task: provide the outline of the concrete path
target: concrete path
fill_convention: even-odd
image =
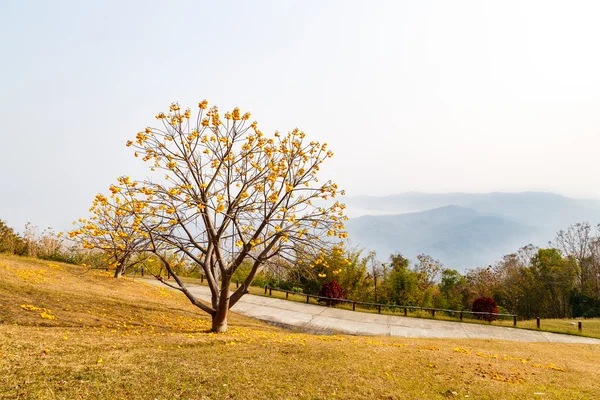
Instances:
[[[305,331],[318,332],[332,332],[355,335],[381,335],[418,338],[496,339],[529,342],[543,342],[600,344],[600,339],[505,327],[425,319],[409,317],[385,315],[358,312],[290,301],[276,298],[246,294],[231,310],[243,315],[272,323],[298,328]],[[210,290],[204,286],[189,285],[188,289],[200,299],[210,302]],[[162,285],[159,281],[146,280],[147,282]]]

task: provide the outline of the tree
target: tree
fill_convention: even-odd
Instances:
[[[589,223],[583,222],[569,226],[567,230],[561,230],[557,233],[556,242],[557,248],[563,252],[566,256],[572,257],[575,262],[575,271],[579,288],[581,292],[586,293],[589,285],[593,280],[593,275],[594,265],[592,261],[592,243],[594,239],[592,233],[592,229]]]
[[[561,250],[565,255],[572,257],[575,262],[575,268],[577,279],[578,292],[587,296],[594,297],[600,301],[600,226],[596,227],[595,232],[589,223],[584,222],[572,225],[565,231],[563,230],[559,231],[555,240],[557,248]]]
[[[515,252],[504,256],[502,260],[496,263],[493,268],[494,286],[491,291],[495,300],[512,313],[528,317],[532,316],[533,309],[536,307],[534,298],[532,297],[534,282],[531,278],[529,269],[531,265],[531,260],[538,250],[535,246],[530,244],[522,247]]]
[[[589,295],[600,301],[600,236],[595,236],[590,244],[590,254],[591,252],[590,261],[591,265],[590,272],[590,291]],[[600,225],[596,227],[596,231],[600,231]]]
[[[337,275],[336,279],[344,289],[344,292],[347,298],[360,301],[364,298],[362,296],[369,294],[369,283],[367,280],[367,263],[369,260],[370,254],[361,258],[361,250],[353,249],[355,250],[347,250],[345,254],[343,254],[343,260],[339,260],[335,265],[339,265],[339,272]]]
[[[531,262],[531,269],[536,281],[535,290],[539,312],[538,316],[558,318],[566,318],[569,314],[569,292],[573,286],[576,278],[576,271],[575,260],[571,257],[563,258],[559,249],[551,248],[548,249],[539,249],[537,254],[532,257]]]
[[[455,270],[451,269],[446,269],[442,271],[439,287],[440,295],[436,307],[443,308],[447,308],[455,310],[459,310],[464,308],[463,301],[465,294],[467,290],[465,277]]]
[[[412,305],[416,304],[420,293],[418,293],[418,284],[419,274],[409,269],[410,261],[399,253],[390,255],[390,261],[389,265],[391,269],[387,278],[388,295],[387,296],[389,301],[398,305]]]
[[[135,139],[126,143],[135,149],[135,156],[150,164],[154,179],[161,170],[167,173],[161,183],[151,179],[133,182],[123,179],[115,189],[137,199],[143,207],[130,207],[125,211],[140,222],[139,229],[148,239],[148,250],[159,258],[176,282],[166,284],[184,293],[192,303],[212,316],[212,331],[226,332],[228,311],[246,293],[255,276],[274,258],[295,262],[299,259],[316,257],[336,246],[347,237],[344,227],[344,205],[336,201],[332,204],[325,202],[343,193],[331,180],[319,184],[318,175],[322,163],[333,155],[326,144],[307,140],[304,132],[295,129],[287,134],[275,132],[273,138],[267,138],[255,122],[249,124],[250,113],[242,114],[238,108],[221,116],[217,107],[208,109],[208,102],[202,101],[195,119],[190,109],[182,110],[178,104],[172,104],[168,113],[159,113],[156,117],[161,124],[158,128],[149,127],[138,133]],[[177,275],[167,254],[177,255],[180,262],[198,265],[205,276],[211,292],[211,304],[204,304],[193,295]],[[248,259],[252,264],[248,274],[238,289],[231,293],[229,289],[233,274]]]
[[[326,253],[321,254],[315,259],[307,259],[299,260],[296,270],[300,269],[306,273],[298,274],[298,284],[304,288],[305,293],[318,294],[322,287],[323,283],[328,281],[332,275],[338,284],[342,287],[347,298],[359,301],[364,300],[363,296],[368,292],[368,283],[366,280],[366,265],[369,259],[370,255],[361,259],[361,250],[347,250],[345,251],[341,248],[337,247]]]
[[[423,254],[417,256],[418,263],[415,266],[415,271],[420,275],[420,279],[421,289],[424,290],[433,286],[437,282],[440,275],[444,268],[442,263],[438,260],[433,259],[431,256]]]
[[[27,252],[27,243],[23,238],[4,222],[0,219],[0,252],[6,252],[10,254],[25,255]]]
[[[140,255],[147,250],[149,241],[149,234],[141,229],[143,219],[147,215],[143,212],[149,204],[135,197],[134,190],[123,191],[119,186],[111,185],[110,190],[112,194],[108,197],[102,194],[96,195],[90,211],[93,215],[88,219],[79,219],[75,224],[77,228],[69,232],[69,237],[86,249],[94,249],[102,251],[107,257],[107,268],[115,268],[114,277],[119,278],[124,274],[131,258],[136,254]],[[138,185],[131,181],[129,177],[122,177],[117,179],[120,185],[125,185],[134,189]]]

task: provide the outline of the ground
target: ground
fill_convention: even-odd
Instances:
[[[399,338],[326,335],[312,335],[284,330],[234,314],[230,317],[228,334],[208,333],[210,319],[180,295],[129,279],[115,280],[106,272],[86,270],[80,267],[38,260],[0,256],[0,399],[74,399],[78,398],[125,399],[274,399],[346,399],[353,398],[376,399],[470,398],[481,399],[593,399],[600,390],[596,372],[600,361],[600,346],[550,343],[523,343],[493,340],[404,339]]]

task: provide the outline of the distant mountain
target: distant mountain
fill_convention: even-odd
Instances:
[[[587,221],[593,224],[600,223],[600,201],[574,199],[551,193],[528,192],[516,193],[491,193],[483,194],[461,193],[434,194],[410,192],[386,197],[358,196],[345,199],[351,218],[347,224],[351,243],[370,250],[376,250],[380,259],[387,258],[392,252],[400,252],[413,259],[420,253],[425,253],[440,260],[449,267],[460,270],[491,264],[521,246],[531,243],[542,246],[554,238],[557,231],[577,222]]]
[[[591,223],[600,223],[600,200],[589,200],[575,199],[552,193],[536,192],[503,193],[499,192],[481,194],[473,193],[446,193],[438,194],[413,192],[380,197],[370,196],[362,196],[348,197],[343,200],[347,205],[351,216],[386,214],[395,214],[421,211],[451,205],[455,205],[470,208],[483,213],[502,216],[527,225],[541,226],[559,229],[564,228],[572,223],[586,220]]]

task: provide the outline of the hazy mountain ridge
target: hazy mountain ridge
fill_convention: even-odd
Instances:
[[[351,211],[361,210],[366,214],[380,214],[356,216],[347,222],[351,243],[377,252],[380,259],[386,259],[391,253],[400,252],[413,259],[420,253],[425,253],[439,259],[449,267],[462,270],[492,263],[521,246],[532,243],[543,247],[554,238],[557,231],[577,222],[587,221],[593,224],[600,223],[600,201],[574,199],[551,193],[528,192],[516,193],[491,193],[483,194],[461,193],[434,194],[411,192],[384,197],[364,196],[350,197],[345,201]],[[416,212],[401,213],[403,210],[420,210]]]

